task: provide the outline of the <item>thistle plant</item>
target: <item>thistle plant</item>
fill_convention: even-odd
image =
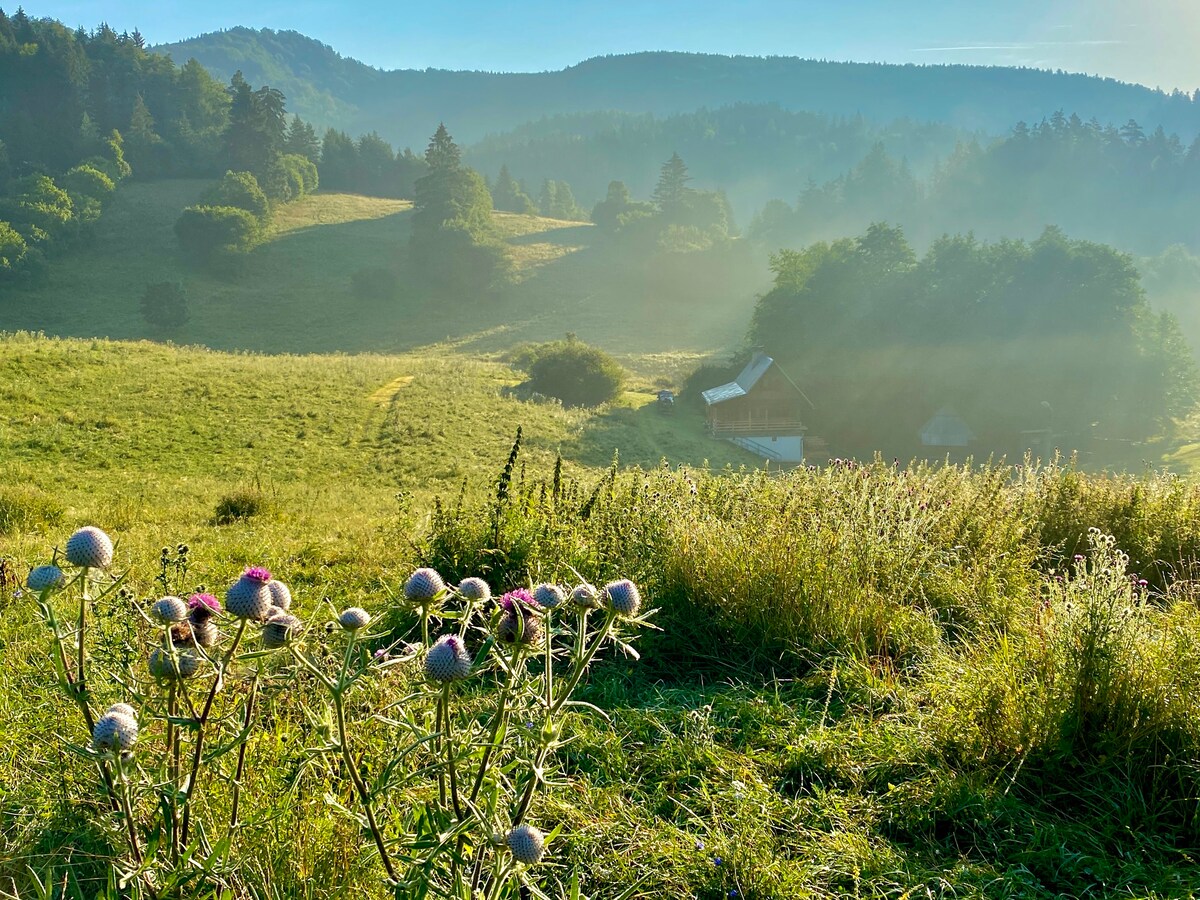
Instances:
[[[164,553],[155,583],[162,595],[141,601],[112,574],[113,542],[91,527],[69,540],[64,570],[57,559],[31,571],[28,582],[51,633],[60,685],[78,706],[85,732],[68,747],[98,768],[114,822],[119,822],[128,848],[121,883],[146,896],[166,896],[200,880],[224,887],[233,871],[228,857],[244,832],[243,813],[266,802],[246,790],[264,685],[286,689],[300,672],[312,677],[328,697],[324,743],[309,749],[313,759],[328,758],[343,779],[394,895],[496,899],[521,895],[552,845],[558,829],[539,827],[537,798],[550,782],[554,752],[569,738],[570,714],[587,706],[571,699],[599,653],[615,644],[637,657],[629,642],[646,620],[636,586],[624,580],[597,590],[586,583],[570,591],[551,583],[494,594],[491,585],[476,577],[450,588],[433,569],[418,569],[404,582],[404,600],[419,612],[414,644],[381,629],[390,619],[354,605],[331,613],[329,626],[314,638],[294,612],[291,590],[263,567],[248,567],[227,587],[224,604],[202,589],[183,598],[180,556]],[[90,649],[102,645],[89,626],[93,597],[104,597],[136,640],[135,662]],[[408,695],[380,706],[369,699],[382,695],[383,678],[395,670]],[[114,701],[97,715],[92,685]],[[69,606],[79,619],[73,628],[60,625],[60,610]],[[514,720],[533,724],[525,729],[509,727]]]

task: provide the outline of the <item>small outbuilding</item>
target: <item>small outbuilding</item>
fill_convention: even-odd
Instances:
[[[947,448],[966,447],[975,439],[975,435],[967,424],[951,406],[943,406],[919,429],[922,446]]]
[[[703,391],[709,433],[715,437],[725,439],[772,460],[784,462],[800,462],[804,456],[804,426],[801,420],[801,410],[808,400],[800,389],[772,358],[762,353],[756,353],[734,381]]]

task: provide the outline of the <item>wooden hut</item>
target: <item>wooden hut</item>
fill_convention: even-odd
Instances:
[[[725,439],[771,460],[797,463],[803,459],[805,428],[801,420],[802,405],[808,402],[802,391],[770,357],[757,352],[735,380],[703,392],[708,430],[715,437]]]

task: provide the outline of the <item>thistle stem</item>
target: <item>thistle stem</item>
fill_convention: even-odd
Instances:
[[[391,883],[396,884],[399,880],[387,851],[383,837],[375,818],[370,794],[351,755],[347,741],[343,696],[340,689],[333,692],[333,696],[337,719],[340,749],[345,766],[358,793],[368,821],[368,825]]]
[[[249,730],[251,726],[261,673],[261,664],[255,673],[245,708],[243,723],[243,736],[239,747],[238,758],[232,792],[231,812],[229,829],[231,833],[237,828],[241,783],[245,769],[245,763],[246,751],[249,740]]]
[[[456,817],[461,822],[464,817],[459,798],[455,762],[449,699],[451,685],[447,683],[443,685],[441,700],[445,747],[446,753],[446,765],[449,776],[450,789],[452,802]]]
[[[196,786],[202,758],[202,752],[205,729],[215,697],[221,685],[227,665],[232,660],[241,641],[247,626],[247,620],[241,618],[239,626],[229,650],[222,659],[198,720],[190,772],[183,798],[184,813],[181,834],[181,845],[186,847],[188,841],[191,809],[190,805]]]
[[[487,771],[491,756],[496,748],[500,733],[507,721],[508,714],[507,701],[513,690],[517,676],[522,646],[518,643],[514,645],[513,654],[508,667],[508,678],[501,696],[489,739],[476,776],[470,796],[469,802],[474,803],[477,798]]]

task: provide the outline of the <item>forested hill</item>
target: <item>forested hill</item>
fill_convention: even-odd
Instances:
[[[942,122],[959,128],[1004,133],[1018,120],[1035,122],[1063,108],[1105,122],[1136,120],[1150,130],[1160,125],[1189,139],[1200,131],[1200,102],[1182,92],[1169,94],[1108,79],[1037,70],[962,66],[926,66],[844,63],[782,57],[762,58],[659,52],[595,58],[561,71],[527,74],[400,70],[384,72],[340,56],[333,48],[297,33],[235,28],[156,48],[182,63],[192,56],[225,81],[239,68],[253,84],[267,83],[283,91],[294,111],[318,125],[330,125],[355,133],[374,130],[398,145],[420,146],[441,120],[451,124],[459,140],[473,141],[525,121],[570,112],[607,109],[663,115],[742,102],[777,103],[789,109],[889,121],[900,118]]]

